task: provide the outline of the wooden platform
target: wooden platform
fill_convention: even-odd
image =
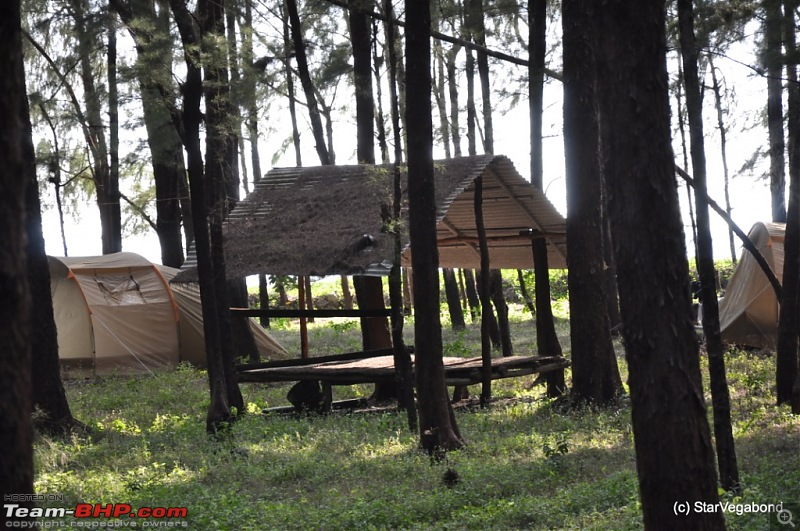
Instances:
[[[337,359],[331,360],[334,356],[323,358],[316,362],[314,358],[299,360],[265,363],[238,367],[238,378],[240,382],[270,382],[314,380],[335,385],[347,385],[394,381],[394,361],[392,356],[377,352],[373,355],[357,359]],[[547,372],[567,367],[569,362],[566,358],[555,356],[539,357],[513,356],[492,359],[492,379],[500,379]],[[481,357],[467,358],[445,357],[444,362],[446,384],[452,386],[462,386],[480,383],[482,362]]]

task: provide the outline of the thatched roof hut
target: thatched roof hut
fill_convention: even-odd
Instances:
[[[352,165],[274,169],[258,182],[253,192],[236,205],[224,225],[225,256],[228,275],[233,278],[262,273],[324,276],[334,274],[386,274],[393,260],[393,236],[387,232],[387,216],[392,204],[392,166]],[[483,213],[492,268],[532,268],[531,238],[520,235],[521,231],[530,230],[547,240],[550,268],[566,268],[565,220],[541,192],[521,177],[510,160],[503,156],[485,155],[435,161],[437,220],[440,262],[441,267],[479,268],[480,260],[474,210],[475,178],[483,176]],[[177,281],[194,281],[197,275],[191,256]],[[407,226],[406,167],[401,167],[404,204],[402,229]],[[409,265],[412,247],[404,232],[402,264]]]

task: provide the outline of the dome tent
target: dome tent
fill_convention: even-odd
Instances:
[[[123,252],[93,257],[49,257],[54,315],[58,332],[59,357],[66,370],[86,370],[94,374],[149,372],[156,368],[175,367],[180,361],[187,361],[199,366],[205,366],[205,352],[202,331],[202,317],[198,290],[189,286],[182,289],[185,293],[175,294],[168,283],[168,277],[174,275],[174,270],[155,265],[136,253]],[[251,324],[261,355],[268,357],[286,357],[286,351],[255,323]]]
[[[766,276],[750,253],[745,251],[726,287],[725,296],[720,300],[719,307],[720,330],[723,340],[729,343],[772,349],[776,348],[779,310],[779,303],[773,289]],[[785,223],[767,223],[757,222],[751,229],[748,236],[764,257],[778,279],[782,282],[784,259],[784,245]]]

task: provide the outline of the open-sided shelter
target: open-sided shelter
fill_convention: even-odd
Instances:
[[[227,276],[234,278],[262,273],[324,276],[334,274],[356,274],[379,275],[388,273],[393,261],[393,236],[390,232],[393,197],[393,165],[348,165],[273,169],[257,183],[254,190],[234,208],[223,226]],[[532,268],[531,235],[521,235],[521,231],[532,231],[533,237],[542,237],[548,242],[548,260],[551,268],[566,268],[566,249],[565,220],[540,190],[533,186],[518,173],[510,159],[500,155],[485,155],[439,160],[434,162],[437,215],[437,235],[440,267],[480,268],[480,257],[474,204],[476,179],[482,179],[482,209],[492,268]],[[408,197],[406,167],[401,167],[403,201],[401,229],[403,246],[402,265],[409,265],[414,246],[407,234]],[[190,258],[175,282],[191,282],[198,278]]]
[[[774,291],[762,270],[749,252],[744,252],[727,286],[724,297],[719,301],[720,327],[723,340],[730,343],[766,348],[776,348],[779,308],[779,304]],[[759,222],[752,227],[748,236],[764,257],[779,280],[782,281],[784,258],[784,245],[785,223],[763,223]]]
[[[205,358],[199,292],[191,286],[181,286],[173,290],[167,282],[178,270],[155,265],[136,253],[123,252],[93,257],[50,257],[51,291],[58,334],[59,358],[67,369],[81,369],[96,374],[106,374],[117,371],[128,373],[147,372],[157,368],[174,367],[181,361],[187,361],[199,366],[205,366]],[[287,357],[285,350],[254,323],[250,323],[262,356]]]

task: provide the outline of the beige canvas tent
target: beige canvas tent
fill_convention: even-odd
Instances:
[[[724,297],[720,301],[720,326],[723,340],[730,343],[765,348],[776,348],[779,305],[776,296],[765,275],[750,253],[745,251],[727,286]],[[783,274],[785,224],[758,222],[752,228],[749,237],[765,258],[780,282]]]
[[[86,370],[94,374],[106,374],[116,371],[127,373],[149,372],[156,368],[174,367],[182,360],[201,366],[206,364],[199,293],[195,286],[187,285],[173,290],[167,282],[178,270],[156,265],[135,253],[117,253],[104,256],[72,258],[49,257],[54,314],[58,332],[59,355],[63,366],[69,370]],[[287,357],[286,351],[255,323],[251,324],[261,355],[268,358]]]

